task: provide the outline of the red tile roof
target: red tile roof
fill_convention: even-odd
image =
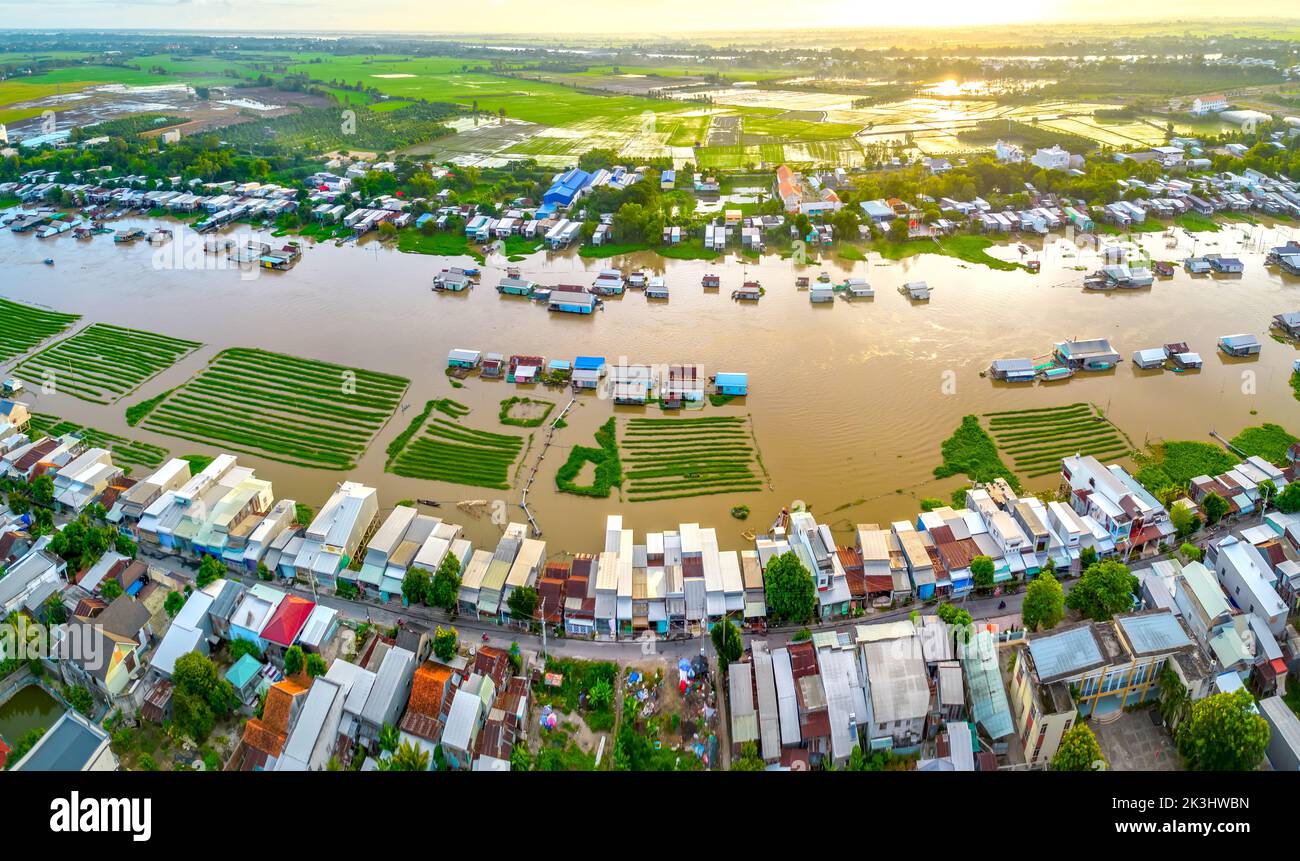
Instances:
[[[311,600],[297,596],[289,595],[282,600],[269,621],[260,634],[262,638],[270,642],[286,647],[293,645],[315,606]]]

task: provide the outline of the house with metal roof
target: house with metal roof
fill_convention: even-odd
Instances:
[[[265,665],[249,654],[245,653],[230,667],[223,673],[223,678],[231,683],[240,699],[244,704],[250,704],[260,695],[261,691],[269,687],[270,681],[263,673]]]
[[[312,683],[295,721],[290,729],[281,754],[274,764],[275,771],[319,771],[325,769],[331,757],[338,753],[339,732],[346,704],[356,691],[362,702],[374,679],[374,674],[342,659],[335,659],[326,674]]]
[[[347,568],[365,537],[378,517],[378,494],[375,489],[356,482],[346,481],[340,484],[305,531],[303,544],[293,564],[298,578],[301,582],[332,586],[339,572]]]
[[[1270,731],[1266,754],[1269,763],[1275,771],[1300,771],[1300,720],[1282,698],[1277,695],[1258,700],[1259,713],[1268,722]]]
[[[1054,345],[1054,355],[1059,362],[1066,367],[1077,370],[1106,370],[1118,364],[1122,359],[1119,353],[1112,348],[1108,340],[1104,338],[1069,340]]]
[[[1256,336],[1244,333],[1223,336],[1218,339],[1218,345],[1221,351],[1232,357],[1246,357],[1260,354],[1261,344]]]
[[[861,643],[861,660],[868,712],[864,721],[870,749],[875,750],[891,748],[897,751],[910,751],[919,745],[924,736],[925,721],[930,711],[930,686],[921,640],[910,623],[905,627],[911,632],[904,636],[874,639]],[[868,628],[879,628],[883,626],[862,626]]]
[[[11,768],[15,771],[51,772],[118,771],[118,762],[110,747],[110,739],[107,732],[74,710],[69,709],[42,735],[39,741]]]
[[[476,741],[496,697],[496,686],[491,678],[480,674],[473,674],[455,691],[442,733],[441,744],[447,766],[450,770],[470,770],[476,749]]]
[[[551,208],[551,212],[557,207],[567,207],[572,205],[591,184],[593,178],[591,174],[575,167],[556,176],[550,188],[543,194],[543,203]]]
[[[1281,636],[1287,624],[1288,608],[1274,587],[1277,577],[1268,561],[1262,556],[1257,548],[1230,535],[1211,544],[1206,562],[1215,570],[1219,582],[1231,603],[1244,612],[1260,616],[1275,637]]]
[[[378,741],[379,735],[385,724],[397,726],[403,710],[409,698],[416,665],[416,657],[411,651],[398,647],[392,647],[386,652],[362,707],[351,730],[351,736],[356,743],[365,748],[372,749]]]
[[[731,738],[733,747],[732,756],[739,756],[743,743],[759,741],[760,736],[759,722],[754,700],[753,675],[753,664],[748,662],[735,662],[729,665],[728,673],[729,689],[728,708],[731,719]]]

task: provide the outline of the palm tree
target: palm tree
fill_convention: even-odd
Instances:
[[[400,735],[396,727],[386,722],[381,729],[378,738],[378,742],[380,750],[386,752],[394,752],[399,748]]]
[[[429,766],[430,758],[428,751],[409,742],[403,741],[390,758],[381,761],[379,767],[383,771],[427,771]]]

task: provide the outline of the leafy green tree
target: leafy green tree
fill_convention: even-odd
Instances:
[[[763,771],[766,765],[759,753],[757,745],[752,741],[747,741],[741,744],[740,756],[732,760],[730,771]]]
[[[6,769],[12,769],[40,740],[47,730],[42,727],[37,727],[20,736],[9,752],[6,762]]]
[[[1278,510],[1284,513],[1293,513],[1300,512],[1300,482],[1291,482],[1278,494],[1275,500],[1275,505]]]
[[[606,678],[602,677],[594,682],[588,692],[588,701],[593,711],[606,711],[613,703],[613,690],[611,682]]]
[[[182,656],[176,660],[173,672],[172,723],[195,742],[203,742],[211,732],[216,720],[229,715],[238,702],[238,696],[231,683],[219,677],[216,666],[209,658],[196,651]]]
[[[92,715],[94,708],[94,699],[89,689],[80,685],[64,687],[64,697],[75,710],[88,717]]]
[[[53,504],[54,494],[54,485],[52,476],[48,474],[43,474],[30,481],[28,486],[31,499],[37,504],[47,508]]]
[[[1269,724],[1255,711],[1253,698],[1247,690],[1241,689],[1232,692],[1215,694],[1198,701],[1192,706],[1190,716],[1180,724],[1177,733],[1177,746],[1189,769],[1199,771],[1243,771],[1256,769],[1263,757],[1269,738]]]
[[[813,617],[816,605],[816,585],[811,573],[803,566],[792,550],[770,560],[764,572],[766,599],[769,617],[774,621],[799,623],[807,621]]]
[[[1134,596],[1138,587],[1138,581],[1125,565],[1113,560],[1106,560],[1089,566],[1067,596],[1066,605],[1086,617],[1098,621],[1105,621],[1115,614],[1131,610]]]
[[[324,659],[320,654],[314,653],[306,654],[306,668],[308,675],[312,678],[318,678],[326,674],[328,668]]]
[[[224,576],[226,572],[224,565],[214,557],[205,555],[202,560],[195,581],[197,588],[202,589]]]
[[[524,772],[531,771],[533,767],[533,758],[526,743],[523,739],[518,739],[511,750],[510,761],[512,771],[519,771]]]
[[[1175,528],[1176,534],[1179,539],[1185,539],[1193,534],[1201,528],[1202,522],[1200,516],[1190,507],[1183,505],[1171,505],[1170,510],[1170,520]]]
[[[995,567],[992,559],[985,555],[980,555],[973,558],[970,564],[970,569],[974,587],[981,591],[991,591],[994,586]]]
[[[1022,606],[1022,619],[1027,631],[1048,630],[1056,626],[1064,617],[1064,593],[1061,585],[1053,575],[1044,571],[1028,584]]]
[[[286,651],[284,657],[284,671],[287,676],[297,676],[304,668],[306,660],[304,651],[299,645],[292,645]]]
[[[380,760],[379,767],[380,771],[409,771],[414,772],[425,771],[429,770],[430,756],[427,750],[410,742],[403,741],[391,757]]]
[[[743,652],[743,644],[740,631],[734,623],[726,618],[713,625],[710,635],[721,666],[726,667],[738,660]]]
[[[101,584],[100,591],[102,598],[110,603],[122,595],[124,591],[120,583],[115,579],[108,579]]]
[[[512,619],[519,621],[532,622],[537,609],[538,595],[534,588],[525,586],[515,588],[507,600],[507,605]]]
[[[390,724],[385,722],[381,728],[377,741],[379,749],[383,752],[393,752],[397,750],[400,742],[400,733],[397,728]]]
[[[1093,732],[1084,721],[1078,721],[1063,735],[1050,767],[1056,771],[1091,771],[1105,769],[1105,758]]]
[[[1201,506],[1205,516],[1206,525],[1213,525],[1220,521],[1228,512],[1230,507],[1228,501],[1211,490],[1202,501]]]
[[[1183,543],[1179,548],[1178,552],[1186,562],[1190,562],[1194,561],[1199,562],[1203,560],[1203,553],[1201,549],[1195,545],[1190,543]]]
[[[948,603],[941,603],[936,606],[936,615],[947,624],[962,628],[972,625],[973,621],[972,617],[968,610]]]
[[[164,603],[164,609],[168,616],[174,618],[186,602],[186,598],[182,593],[172,590],[167,596]]]
[[[432,581],[429,604],[450,613],[456,609],[461,581],[459,560],[453,553],[448,553],[443,559]]]
[[[433,646],[434,654],[442,661],[448,661],[457,653],[458,635],[455,628],[438,626],[435,631]]]
[[[1080,553],[1080,558],[1081,568],[1085,570],[1097,562],[1099,557],[1095,547],[1088,546],[1083,548]]]
[[[266,581],[270,581],[273,576],[271,570],[263,562],[259,562],[257,568],[257,573],[260,580]]]
[[[1275,504],[1278,493],[1276,485],[1272,480],[1266,479],[1258,483],[1257,489],[1260,496],[1261,504],[1261,513],[1267,511],[1267,506],[1271,503]]]
[[[249,655],[259,662],[263,661],[263,654],[254,642],[241,638],[236,638],[228,642],[227,649],[231,662],[233,663],[239,660],[245,655]]]
[[[417,567],[412,567],[407,570],[402,583],[402,592],[404,603],[408,605],[423,603],[430,593],[431,579],[427,571]]]

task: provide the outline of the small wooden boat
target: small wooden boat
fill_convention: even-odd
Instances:
[[[55,262],[53,258],[45,258],[43,262],[45,265],[52,266]]]
[[[426,499],[417,499],[417,503],[423,505],[433,507],[440,507],[440,502],[432,500]]]

